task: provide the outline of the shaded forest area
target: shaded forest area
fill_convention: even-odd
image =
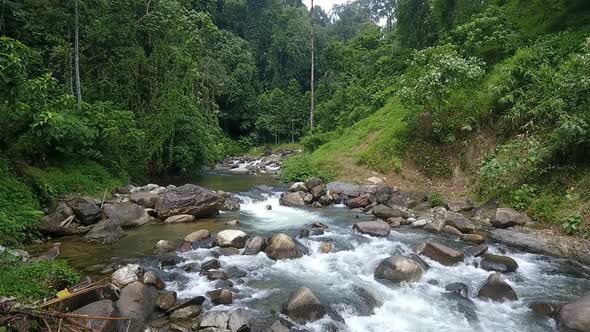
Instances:
[[[492,131],[499,143],[495,153],[478,166],[475,190],[479,198],[499,197],[524,210],[537,203],[541,219],[567,221],[566,231],[577,232],[587,215],[588,187],[587,163],[590,134],[590,53],[589,36],[590,4],[583,0],[546,1],[502,0],[359,0],[335,7],[328,13],[317,6],[311,13],[299,0],[137,0],[93,1],[26,0],[2,2],[0,14],[0,116],[0,173],[0,231],[3,241],[20,242],[30,237],[28,232],[39,212],[55,197],[72,192],[98,195],[113,184],[165,174],[192,174],[226,157],[260,145],[301,140],[308,154],[293,159],[284,179],[290,180],[320,172],[325,178],[338,176],[338,165],[324,146],[352,137],[349,131],[362,123],[382,121],[374,116],[382,107],[391,107],[392,121],[378,140],[361,142],[368,147],[354,161],[381,172],[400,170],[405,152],[414,145],[432,147],[416,155],[437,153],[437,148],[462,144],[481,131]],[[315,48],[315,128],[310,129],[310,37],[313,23]],[[426,161],[424,172],[434,176],[445,176],[447,166]],[[556,198],[570,212],[554,216]]]

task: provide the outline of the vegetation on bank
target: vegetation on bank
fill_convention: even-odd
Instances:
[[[353,77],[381,84],[364,105],[368,107],[361,118],[348,125],[337,112],[329,112],[317,131],[301,140],[308,154],[297,158],[296,162],[287,161],[287,166],[300,166],[311,171],[289,170],[289,174],[308,174],[327,172],[346,177],[359,163],[382,173],[403,170],[404,162],[411,160],[421,173],[430,178],[450,177],[453,166],[460,165],[472,174],[474,196],[482,202],[495,197],[505,204],[530,214],[536,220],[562,228],[565,233],[590,236],[590,214],[588,181],[590,177],[590,39],[590,5],[584,1],[544,2],[512,0],[508,1],[458,2],[446,7],[442,1],[422,2],[398,1],[397,31],[390,38],[368,43],[371,30],[365,30],[355,37],[340,45],[354,54],[367,45],[374,45],[363,54],[369,58],[371,53],[387,48],[386,55],[397,54],[399,63],[398,72],[387,84],[374,72],[367,78],[355,70],[363,64],[353,56],[347,59],[352,65],[342,68],[338,75],[345,78],[338,86],[351,93],[356,89]],[[497,145],[492,153],[481,157],[479,165],[465,160],[469,143],[484,134],[493,136]],[[341,99],[336,91],[325,101],[320,100],[318,108],[321,113],[323,103],[333,104]],[[342,106],[340,114],[354,114],[352,103],[349,108]],[[380,98],[384,96],[390,101],[383,107]],[[417,12],[425,14],[417,18],[411,15]],[[400,51],[405,48],[415,49],[409,52]]]
[[[21,300],[31,301],[35,301],[54,296],[57,292],[78,282],[80,278],[78,274],[67,265],[65,261],[45,261],[29,263],[23,263],[19,257],[15,257],[8,253],[2,253],[0,256],[0,295],[7,296],[14,296]]]

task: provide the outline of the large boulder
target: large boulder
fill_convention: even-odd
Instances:
[[[376,193],[375,191],[376,202],[379,204],[386,204],[389,200],[391,196],[394,192],[393,188],[387,185],[381,184],[376,186]]]
[[[247,318],[246,311],[243,309],[238,309],[231,312],[228,323],[228,327],[231,332],[246,332],[250,331],[250,324]]]
[[[152,220],[152,217],[140,206],[134,203],[128,202],[113,204],[109,204],[105,205],[104,210],[106,216],[113,222],[119,225],[124,228],[127,227],[139,226],[147,223]]]
[[[376,217],[381,219],[386,220],[393,217],[402,217],[403,213],[400,209],[396,208],[392,208],[382,204],[378,204],[372,208],[372,212]]]
[[[472,243],[477,245],[484,244],[486,240],[482,235],[473,233],[474,234],[465,234],[460,238],[464,241]]]
[[[210,238],[210,232],[207,230],[200,230],[193,232],[185,236],[184,241],[191,242],[195,242],[203,240]]]
[[[298,191],[307,192],[308,190],[304,182],[295,182],[289,187],[289,191],[292,192],[300,192]]]
[[[162,291],[159,295],[157,301],[157,306],[160,310],[165,311],[169,310],[170,309],[176,305],[177,299],[177,293],[173,291]]]
[[[217,246],[224,247],[243,248],[245,244],[248,235],[244,232],[239,230],[223,230],[218,233],[216,237]]]
[[[531,221],[531,219],[524,213],[517,212],[513,209],[509,208],[497,208],[494,216],[491,221],[492,225],[498,228],[506,228],[516,226],[522,226]]]
[[[181,308],[178,309],[174,311],[170,314],[170,319],[173,321],[184,321],[191,320],[197,317],[198,317],[202,310],[200,305],[188,305],[188,306]]]
[[[560,331],[569,332],[590,332],[590,295],[586,295],[569,304],[565,304],[561,309],[557,317],[557,321]]]
[[[129,264],[120,268],[113,273],[111,277],[111,282],[115,285],[119,287],[124,287],[129,284],[138,281],[138,275],[141,271],[141,267],[136,264]]]
[[[235,197],[228,197],[230,198],[225,198],[221,208],[222,211],[238,211],[240,208],[240,202],[239,198]]]
[[[464,249],[464,253],[469,256],[476,257],[478,257],[486,253],[488,249],[488,245],[484,244],[480,244],[480,245],[468,247]]]
[[[446,211],[444,215],[446,224],[452,226],[457,229],[463,233],[470,233],[474,231],[475,227],[473,223],[466,218],[461,214],[457,212],[451,211]]]
[[[233,300],[233,294],[230,290],[222,288],[223,289],[218,289],[207,292],[207,296],[208,296],[212,304],[217,305],[227,305],[232,304]]]
[[[158,291],[153,287],[144,284],[140,282],[133,282],[125,287],[121,292],[118,300],[117,301],[117,307],[119,308],[122,317],[127,317],[131,320],[128,331],[133,332],[137,332],[142,331],[150,316],[153,314],[156,307],[158,296]]]
[[[304,206],[305,204],[304,198],[307,194],[301,191],[299,192],[288,192],[283,194],[280,198],[279,203],[284,206]]]
[[[320,178],[316,177],[312,177],[314,178],[307,179],[305,182],[305,185],[307,189],[311,191],[314,188],[323,184],[323,182]]]
[[[130,201],[143,207],[144,208],[155,208],[155,207],[157,203],[160,199],[160,195],[156,193],[142,191],[138,191],[133,193],[132,193],[130,197]]]
[[[358,222],[353,225],[353,229],[361,233],[373,236],[377,236],[384,237],[390,235],[390,226],[387,222],[381,221],[368,221],[364,222]]]
[[[461,252],[435,242],[428,242],[420,246],[419,253],[446,266],[451,266],[463,261],[465,255]]]
[[[480,264],[481,268],[488,271],[507,272],[514,272],[517,270],[518,266],[517,262],[513,259],[511,257],[491,254],[484,254]]]
[[[281,312],[296,322],[303,324],[310,321],[314,321],[320,319],[326,314],[326,310],[319,300],[308,287],[300,287],[293,292],[286,303],[282,307]]]
[[[514,300],[514,301],[518,300],[518,296],[514,290],[502,277],[499,273],[492,273],[488,278],[479,290],[477,297],[494,301]]]
[[[392,256],[381,261],[377,267],[374,273],[375,278],[389,280],[395,282],[414,282],[420,280],[424,271],[416,261],[402,256]]]
[[[339,194],[343,196],[350,197],[356,197],[360,195],[360,190],[361,186],[356,184],[349,183],[343,182],[331,182],[326,185],[327,190],[334,194]]]
[[[100,208],[93,200],[89,199],[82,199],[71,206],[71,207],[77,218],[82,224],[89,225],[96,223],[100,220],[102,216],[102,212]]]
[[[143,282],[144,284],[152,286],[159,290],[163,290],[165,288],[165,284],[163,280],[153,271],[146,271],[143,276]]]
[[[289,236],[285,234],[280,233],[272,236],[268,245],[265,251],[268,257],[275,260],[286,259],[299,258],[303,256],[302,252],[297,246],[294,240]]]
[[[229,313],[225,311],[215,310],[211,310],[206,312],[203,316],[202,321],[201,319],[200,329],[209,329],[206,331],[226,331],[227,326],[229,319]]]
[[[109,219],[106,219],[101,221],[94,225],[90,231],[84,236],[83,240],[90,243],[109,244],[116,242],[125,236],[125,234],[121,226],[117,223],[113,222]]]
[[[427,231],[438,234],[439,233],[447,226],[446,221],[444,217],[444,213],[447,211],[442,208],[439,207],[435,209],[433,217],[428,224],[423,227]]]
[[[62,201],[57,204],[57,206],[53,212],[42,217],[40,221],[36,226],[42,234],[52,236],[58,236],[84,234],[89,231],[93,226],[91,225],[86,225],[76,222],[74,211],[69,207],[67,203]]]
[[[190,184],[185,185],[167,190],[162,194],[162,198],[158,201],[155,207],[158,212],[159,218],[165,219],[171,216],[181,214],[189,214],[198,217],[203,217],[217,214],[219,211],[224,201],[223,197],[212,191],[196,185]]]
[[[248,239],[245,244],[245,248],[242,254],[245,255],[255,255],[259,253],[261,251],[265,250],[266,246],[266,242],[264,238],[260,236],[257,235]]]
[[[97,317],[101,317],[116,318],[120,317],[119,311],[112,300],[106,299],[91,303],[72,312],[72,314],[81,315],[85,315]],[[100,332],[121,332],[125,331],[125,320],[88,319],[75,319],[79,323],[90,330]]]
[[[326,194],[326,189],[324,185],[322,184],[320,184],[310,189],[310,192],[315,200],[319,200],[318,199]]]
[[[359,208],[363,208],[371,204],[371,199],[369,194],[363,194],[348,201],[348,207],[352,209]]]

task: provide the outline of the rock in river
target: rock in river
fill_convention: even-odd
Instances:
[[[449,266],[462,262],[464,258],[464,254],[461,252],[435,242],[428,242],[420,246],[418,253],[422,254],[444,265]]]
[[[482,255],[487,252],[488,248],[488,245],[484,244],[482,244],[480,245],[468,247],[464,249],[464,253],[469,256],[478,257]]]
[[[80,201],[72,205],[72,209],[76,216],[79,221],[83,224],[88,225],[93,224],[97,222],[101,219],[102,212],[99,206],[90,199],[82,198]]]
[[[284,206],[303,206],[305,205],[304,198],[306,195],[305,193],[300,191],[301,192],[292,192],[284,193],[280,198],[279,203]]]
[[[221,247],[226,247],[243,248],[245,244],[248,235],[244,232],[239,230],[223,230],[218,233],[216,237],[217,243]]]
[[[217,214],[219,210],[224,202],[224,198],[211,190],[195,185],[189,184],[167,190],[162,194],[162,198],[158,201],[155,207],[160,218],[165,219],[173,215],[186,214],[192,215],[196,217],[202,217]]]
[[[446,224],[454,227],[463,233],[470,233],[474,231],[475,227],[473,223],[459,213],[451,211],[446,211],[444,216],[445,218]]]
[[[222,304],[227,305],[232,304],[233,300],[233,294],[230,290],[226,289],[218,289],[211,291],[207,292],[207,296],[210,298],[211,302],[215,305],[220,305]]]
[[[375,205],[372,209],[373,214],[378,218],[386,220],[386,219],[394,217],[402,217],[403,214],[401,210],[397,208],[392,208],[382,204]]]
[[[416,261],[402,256],[392,256],[381,261],[377,267],[374,273],[375,278],[389,280],[395,282],[400,282],[404,281],[409,282],[414,282],[420,280],[424,271]]]
[[[326,314],[326,310],[319,300],[308,287],[300,287],[293,292],[286,303],[282,307],[281,312],[296,322],[303,324],[310,321],[318,320]]]
[[[275,260],[297,258],[302,257],[303,253],[300,251],[295,242],[292,238],[285,234],[280,233],[272,236],[268,245],[266,249],[266,253],[268,257]]]
[[[90,231],[84,236],[83,240],[90,243],[111,244],[118,241],[125,236],[125,234],[121,226],[113,222],[109,218],[101,221],[94,225]]]
[[[210,237],[210,232],[207,230],[200,230],[193,232],[185,236],[184,241],[191,242],[195,242],[207,239]]]
[[[571,303],[565,304],[560,311],[557,320],[560,331],[569,332],[569,331],[580,332],[590,332],[590,295],[587,295],[582,297]]]
[[[169,224],[174,223],[178,223],[191,222],[195,220],[195,218],[193,215],[185,214],[181,214],[177,215],[171,216],[164,220],[164,223]]]
[[[105,215],[113,222],[118,224],[123,228],[127,227],[131,227],[143,225],[152,220],[152,217],[140,206],[136,204],[129,202],[123,202],[125,203],[109,204],[105,205],[104,208]]]
[[[497,208],[494,216],[491,222],[495,227],[500,228],[506,228],[515,226],[519,225],[520,226],[525,225],[526,223],[531,221],[529,217],[524,213],[517,212],[513,209],[509,208]]]
[[[366,234],[373,236],[379,236],[384,237],[390,235],[390,225],[383,221],[368,221],[364,222],[358,222],[353,225],[353,229],[361,233]]]
[[[482,286],[479,291],[477,297],[481,298],[488,299],[495,301],[514,300],[514,301],[518,300],[518,296],[514,290],[502,277],[499,273],[492,273],[488,278]]]
[[[480,264],[481,268],[488,271],[507,272],[513,272],[517,270],[518,266],[517,262],[513,259],[511,257],[491,254],[485,254],[482,259]]]
[[[307,192],[308,190],[304,182],[295,182],[289,187],[289,191],[292,192],[299,192],[297,191]]]
[[[86,315],[98,317],[120,317],[119,311],[113,301],[107,299],[94,302],[89,304],[72,312],[73,314],[82,315]],[[84,326],[97,332],[125,331],[126,322],[122,320],[88,319],[77,319],[78,322]]]
[[[262,251],[266,248],[266,242],[264,238],[258,235],[248,239],[245,244],[245,248],[243,254],[244,255],[255,255]]]
[[[121,316],[130,318],[131,322],[129,328],[129,332],[137,332],[142,331],[148,319],[153,313],[155,309],[158,297],[158,292],[155,288],[146,285],[140,282],[133,282],[125,287],[121,292],[119,299],[117,301],[117,306],[121,312]]]

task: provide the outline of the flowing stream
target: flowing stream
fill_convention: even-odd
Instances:
[[[352,231],[351,225],[360,220],[369,220],[370,216],[362,215],[358,216],[342,205],[319,209],[283,207],[279,205],[278,193],[268,195],[264,201],[256,201],[248,197],[242,197],[241,210],[234,213],[224,213],[216,218],[180,225],[150,225],[131,230],[126,238],[112,246],[99,247],[64,241],[63,255],[79,266],[96,264],[107,256],[125,256],[140,257],[152,254],[153,246],[160,239],[179,240],[192,231],[205,228],[215,232],[225,228],[224,221],[237,218],[242,223],[237,227],[250,235],[269,235],[280,231],[295,237],[300,229],[313,222],[319,221],[329,226],[325,234],[299,239],[309,250],[309,254],[294,260],[273,261],[263,253],[253,256],[219,256],[224,269],[234,266],[247,273],[243,278],[243,283],[233,286],[237,292],[233,305],[248,309],[263,321],[272,323],[272,316],[293,290],[301,286],[308,286],[323,303],[337,314],[302,327],[312,331],[348,330],[361,332],[380,331],[552,331],[556,328],[552,320],[534,314],[527,306],[531,301],[569,301],[585,294],[590,288],[588,276],[571,266],[566,261],[539,255],[515,251],[492,243],[489,252],[505,254],[515,259],[520,267],[516,272],[503,275],[519,296],[519,301],[501,303],[478,300],[474,295],[491,272],[473,266],[480,258],[466,258],[465,262],[451,267],[446,267],[434,261],[424,258],[431,267],[418,283],[395,285],[375,280],[373,273],[379,261],[393,254],[409,254],[413,245],[428,240],[434,240],[457,249],[463,248],[467,244],[420,230],[404,229],[393,229],[389,238],[379,238],[360,235]],[[213,257],[214,249],[197,249],[180,254],[186,261],[164,270],[168,289],[177,291],[180,299],[206,294],[216,284],[197,272],[189,273],[181,269],[184,265],[203,262]],[[226,175],[214,174],[194,182],[215,189],[243,191],[256,184],[272,184],[272,178],[243,175]],[[471,307],[478,318],[469,320],[464,308],[445,291],[445,285],[457,282],[464,283],[470,287]],[[320,253],[319,248],[323,242],[333,242],[334,252],[326,254]],[[272,210],[265,210],[268,204],[272,205]]]

